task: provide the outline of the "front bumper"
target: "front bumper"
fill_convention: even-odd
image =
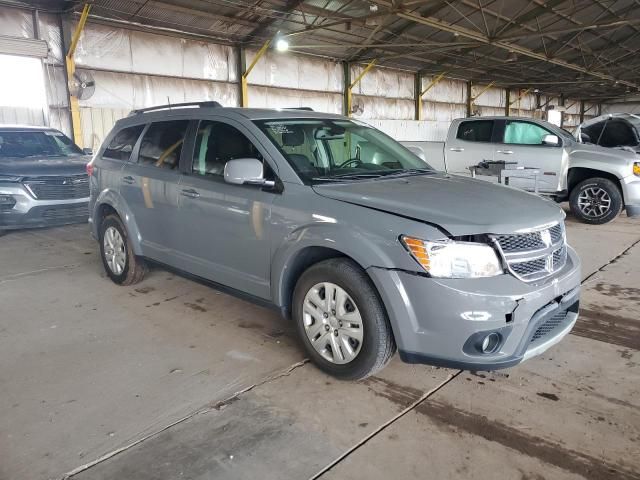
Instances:
[[[574,250],[568,247],[568,259],[564,268],[551,280],[541,284],[523,282],[510,275],[481,279],[436,279],[417,274],[372,267],[368,270],[387,308],[401,360],[411,363],[425,363],[433,365],[470,370],[492,370],[512,366],[543,352],[568,334],[577,320],[580,288],[580,262]],[[500,338],[499,346],[491,353],[482,353],[479,348],[482,338],[491,333],[496,333]]]
[[[12,197],[16,204],[9,208],[0,207],[0,230],[6,230],[63,225],[75,223],[86,223],[88,218],[88,204],[89,198],[85,198],[66,200],[40,200],[33,198],[21,184],[15,183],[0,183],[0,195],[7,195]]]
[[[626,214],[630,217],[640,216],[640,176],[632,175],[621,180],[621,182],[625,204]]]

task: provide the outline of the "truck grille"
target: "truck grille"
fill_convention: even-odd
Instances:
[[[48,220],[52,220],[73,219],[77,217],[89,217],[89,213],[88,204],[83,204],[81,205],[73,205],[69,206],[63,205],[59,205],[45,209],[42,213],[42,217]]]
[[[503,235],[493,235],[492,237],[498,244],[510,271],[517,277],[525,281],[534,281],[543,279],[552,275],[564,267],[567,259],[567,253],[564,224],[560,222],[550,227],[533,232],[529,232],[521,234]]]
[[[43,200],[60,200],[77,199],[89,197],[89,180],[86,174],[63,176],[50,176],[28,177],[23,180],[25,186],[36,199]]]

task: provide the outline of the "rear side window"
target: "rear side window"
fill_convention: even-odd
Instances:
[[[479,120],[477,121],[466,121],[461,123],[458,128],[457,139],[476,142],[491,142],[494,122],[491,120]]]
[[[120,130],[113,138],[103,153],[103,157],[105,158],[123,161],[125,162],[129,160],[135,144],[141,133],[144,128],[144,125],[138,125]]]
[[[189,121],[187,120],[178,120],[176,121],[169,121],[152,123],[143,136],[140,147],[138,157],[138,163],[167,169],[177,169]]]
[[[618,120],[614,119],[607,122],[601,135],[599,145],[606,147],[633,146],[637,144],[637,140],[631,126],[623,120]]]

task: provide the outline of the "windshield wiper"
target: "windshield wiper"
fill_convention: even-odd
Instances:
[[[409,176],[427,174],[433,174],[437,172],[433,169],[423,168],[414,168],[410,169],[395,170],[388,173],[382,173],[381,176],[387,178],[392,177]]]
[[[370,173],[362,174],[352,173],[350,174],[346,174],[336,175],[328,177],[313,177],[312,180],[315,181],[341,182],[349,180],[353,180],[368,179],[378,178],[382,175],[377,173],[376,174]]]

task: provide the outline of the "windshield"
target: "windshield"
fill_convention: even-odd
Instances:
[[[0,158],[15,157],[25,158],[28,157],[57,157],[75,155],[81,155],[84,153],[71,140],[59,131],[51,130],[41,131],[36,130],[32,131],[0,131]]]
[[[316,183],[370,179],[393,175],[398,176],[433,173],[434,169],[407,149],[383,133],[361,122],[336,119],[279,119],[277,120],[262,120],[254,122],[271,140],[296,171],[305,183]]]

